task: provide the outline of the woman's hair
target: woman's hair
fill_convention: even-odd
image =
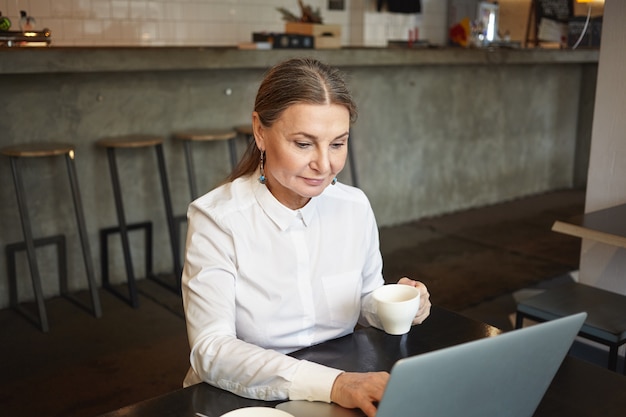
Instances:
[[[258,113],[259,119],[263,126],[270,127],[276,122],[287,108],[295,104],[338,104],[344,106],[349,111],[350,123],[356,122],[357,114],[357,109],[345,82],[344,75],[337,69],[311,58],[293,58],[278,64],[267,72],[258,90],[255,102],[254,111]],[[261,153],[253,139],[238,164],[226,180],[231,181],[242,176],[252,174],[258,167]]]

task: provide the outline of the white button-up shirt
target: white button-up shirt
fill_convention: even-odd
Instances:
[[[254,176],[237,179],[214,190],[190,204],[186,256],[182,280],[183,300],[191,352],[190,356],[191,368],[184,382],[184,386],[203,381],[245,397],[268,400],[287,399],[330,401],[330,392],[335,379],[341,371],[290,357],[287,353],[351,333],[356,323],[379,326],[370,292],[384,284],[377,226],[369,201],[362,191],[340,183],[328,187],[300,210],[292,210],[282,205]]]

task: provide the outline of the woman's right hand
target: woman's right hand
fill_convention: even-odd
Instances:
[[[331,401],[346,408],[359,408],[369,417],[375,417],[377,410],[377,404],[381,399],[389,378],[389,373],[385,372],[376,372],[362,373],[344,372],[336,378],[331,391]]]

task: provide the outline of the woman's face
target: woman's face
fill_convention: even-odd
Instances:
[[[311,198],[320,194],[343,168],[346,160],[350,120],[348,109],[342,105],[332,104],[296,104],[287,108],[271,127],[262,127],[257,112],[253,113],[253,124],[257,146],[266,152],[264,166],[267,186],[271,193],[284,205],[292,209],[302,208]]]

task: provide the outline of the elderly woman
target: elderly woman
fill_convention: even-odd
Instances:
[[[373,290],[384,284],[377,226],[370,202],[361,190],[337,182],[337,176],[345,166],[350,126],[356,119],[356,108],[340,72],[316,60],[302,58],[285,61],[272,68],[261,83],[252,115],[254,140],[226,183],[193,202],[188,209],[189,224],[185,265],[182,279],[184,307],[191,350],[191,367],[184,381],[185,386],[203,381],[245,397],[268,400],[286,399],[334,402],[348,408],[360,408],[369,416],[374,416],[388,379],[387,372],[352,373],[293,358],[287,353],[351,333],[357,323],[381,327],[371,295]],[[413,323],[421,323],[430,313],[429,293],[422,283],[403,277],[398,283],[420,288],[422,303]]]

